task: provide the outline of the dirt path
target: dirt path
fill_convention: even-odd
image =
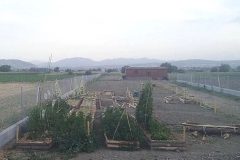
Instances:
[[[209,93],[200,92],[195,90],[187,89],[187,92],[191,95],[198,97],[206,103],[213,106],[215,102],[216,104],[217,102],[217,112],[221,114],[224,114],[230,116],[235,116],[236,118],[240,118],[240,101],[236,102],[238,101],[229,100],[225,98],[221,98],[213,95],[207,94]]]

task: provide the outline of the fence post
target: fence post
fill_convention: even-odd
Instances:
[[[40,85],[38,85],[37,97],[36,102],[36,106],[38,104],[39,100],[41,100],[40,87]]]
[[[21,116],[22,120],[24,117],[24,113],[23,100],[23,88],[21,86]]]
[[[229,77],[228,75],[227,82],[227,90],[229,87]]]
[[[218,74],[218,78],[219,88],[221,88],[219,76]]]

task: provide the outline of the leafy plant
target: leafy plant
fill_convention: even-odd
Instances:
[[[64,100],[58,99],[54,105],[55,106],[52,106],[52,102],[50,101],[46,103],[43,103],[41,107],[39,106],[35,106],[31,112],[29,117],[29,121],[27,127],[28,135],[28,139],[35,140],[41,140],[46,138],[47,137],[52,137],[57,131],[56,125],[57,126],[63,123],[66,118],[67,118],[67,114],[70,110],[70,107]]]
[[[167,140],[171,139],[170,129],[168,129],[166,125],[159,124],[158,122],[153,119],[153,106],[152,91],[152,87],[150,82],[149,82],[147,83],[146,83],[140,95],[139,103],[138,104],[136,108],[136,117],[137,121],[140,125],[144,127],[145,130],[150,132],[151,136],[152,139],[157,140]]]
[[[128,141],[142,141],[142,133],[139,128],[134,121],[134,119],[127,114],[124,109],[125,108],[112,107],[108,107],[105,112],[103,118],[103,127],[106,133],[107,137],[111,138],[115,140]]]
[[[90,114],[85,117],[82,111],[78,115],[74,114],[70,115],[62,125],[57,127],[59,129],[56,136],[56,142],[58,142],[60,147],[60,150],[69,153],[87,152],[91,152],[93,151],[98,147],[94,133],[93,134],[92,130],[88,136],[87,123],[87,122],[91,122],[91,116]]]
[[[149,129],[149,125],[152,119],[153,109],[152,89],[151,84],[152,83],[148,82],[143,89],[140,95],[139,103],[138,104],[136,108],[136,118],[138,123],[142,125],[145,129]]]
[[[47,104],[42,104],[42,107],[38,106],[34,107],[34,108],[31,112],[29,119],[28,126],[28,139],[37,140],[43,140],[47,137],[51,137],[59,144],[60,150],[68,153],[89,152],[94,151],[98,146],[96,142],[95,137],[91,129],[89,135],[88,134],[87,123],[92,121],[91,115],[89,114],[85,116],[81,111],[77,116],[76,114],[68,115],[70,107],[64,100],[58,99],[52,108],[52,102],[45,103]],[[42,114],[44,109],[45,112],[44,117]]]
[[[152,120],[150,124],[150,127],[151,139],[156,140],[167,140],[171,139],[171,135],[170,130],[166,125],[160,124],[156,121],[154,120]]]

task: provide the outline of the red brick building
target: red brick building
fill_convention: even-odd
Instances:
[[[125,70],[125,79],[128,80],[162,80],[167,79],[168,75],[167,72],[167,68],[163,67],[126,67]]]

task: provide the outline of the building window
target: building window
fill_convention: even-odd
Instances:
[[[147,76],[151,76],[151,72],[147,72]]]
[[[138,70],[135,70],[135,74],[139,73],[138,72]]]

